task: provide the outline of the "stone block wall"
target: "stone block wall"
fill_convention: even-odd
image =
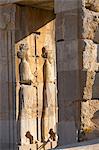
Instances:
[[[61,0],[56,0],[55,3],[56,21],[56,25],[57,57],[58,91],[59,118],[58,130],[59,138],[59,144],[64,144],[79,141],[93,139],[99,137],[99,132],[98,134],[99,129],[98,125],[99,125],[98,121],[99,113],[99,86],[98,82],[99,78],[98,76],[99,66],[98,58],[99,42],[99,4],[98,0],[92,1],[94,0],[84,0],[78,1],[74,0],[69,1]]]
[[[98,79],[99,73],[98,74],[99,69],[98,54],[99,48],[98,50],[99,38],[99,2],[98,0],[92,1],[94,0],[83,0],[82,3],[82,9],[81,13],[82,19],[82,33],[80,38],[81,40],[82,45],[80,49],[82,51],[83,59],[82,57],[83,62],[82,66],[83,72],[87,72],[86,73],[85,81],[83,85],[84,86],[83,97],[83,101],[81,104],[81,131],[80,140],[87,140],[97,138],[99,137],[99,122],[98,124],[99,118],[99,112],[98,114],[99,108],[99,77]]]

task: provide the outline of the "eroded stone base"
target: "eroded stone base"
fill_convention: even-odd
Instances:
[[[42,149],[47,150],[53,148],[55,148],[57,146],[57,142],[48,142],[46,145],[46,141],[45,143],[39,143],[35,144],[23,145],[18,147],[18,150],[35,150]]]

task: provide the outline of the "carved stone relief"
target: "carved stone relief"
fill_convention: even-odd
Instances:
[[[20,50],[17,54],[19,59],[20,57],[21,60],[21,64],[20,62],[19,68],[20,82],[22,84],[31,84],[32,82],[32,75],[28,60],[29,60],[28,55],[28,47],[26,45],[22,44],[20,46]]]
[[[42,48],[42,52],[43,66],[42,70],[43,72],[43,82],[42,91],[43,101],[37,101],[39,100],[38,89],[38,84],[33,85],[33,79],[30,67],[29,60],[28,52],[28,48],[26,44],[22,44],[19,46],[19,50],[17,54],[18,58],[21,59],[19,66],[20,87],[19,94],[19,106],[18,125],[18,134],[19,132],[18,138],[18,142],[20,145],[29,144],[33,144],[32,138],[35,142],[37,140],[36,136],[34,134],[34,119],[37,124],[36,125],[37,132],[41,132],[38,134],[42,136],[38,138],[40,141],[44,141],[48,139],[48,135],[50,130],[54,130],[53,127],[54,127],[56,123],[55,116],[55,79],[54,64],[54,60],[50,53],[46,49],[45,47]],[[34,97],[33,88],[35,88],[36,94],[36,103],[34,103]],[[42,106],[42,112],[40,112],[41,110],[40,108],[40,111],[38,105]],[[35,71],[34,74],[35,76]],[[38,119],[38,124],[37,122]]]
[[[47,129],[45,128],[48,124],[49,121],[49,124],[48,129],[51,129],[53,125],[52,124],[56,125],[55,124],[56,120],[55,119],[55,94],[54,96],[55,90],[55,77],[53,67],[53,62],[54,64],[53,58],[50,57],[48,51],[44,46],[42,49],[42,56],[44,60],[43,71],[43,106],[42,121],[43,119],[42,124],[42,139],[44,140],[46,136],[45,137],[45,133]],[[53,114],[53,117],[51,116],[51,119],[50,116],[51,115]],[[48,120],[46,119],[47,117],[48,119]]]
[[[28,60],[29,60],[28,55],[28,48],[26,44],[22,44],[19,46],[19,50],[17,54],[18,58],[22,59],[21,60],[20,64],[19,65],[20,84],[19,97],[19,108],[18,125],[19,134],[18,141],[19,139],[18,143],[22,145],[26,144],[30,144],[32,143],[28,137],[26,136],[28,132],[31,136],[34,136],[32,135],[33,133],[33,129],[30,127],[33,127],[33,119],[32,121],[33,113],[33,86],[31,85],[32,83],[32,75],[30,67]]]
[[[11,30],[15,31],[15,20],[16,6],[14,5],[7,4],[9,5],[3,5],[5,6],[1,5],[0,8],[0,30],[6,30],[4,31],[9,30],[11,31]]]
[[[42,56],[44,59],[44,64],[46,67],[46,73],[45,71],[46,77],[46,82],[54,83],[55,81],[55,77],[54,66],[53,68],[54,64],[54,60],[50,53],[47,51],[45,47],[43,47],[42,50]]]
[[[6,29],[8,24],[10,23],[10,14],[6,13],[3,13],[0,9],[0,29]]]
[[[16,78],[18,83],[17,92],[18,93],[19,91],[19,96],[17,96],[17,107],[20,111],[17,111],[18,125],[18,137],[19,149],[20,149],[25,145],[30,146],[35,145],[37,144],[39,148],[41,145],[46,147],[43,143],[50,145],[50,140],[54,143],[56,144],[55,138],[56,124],[56,95],[55,74],[55,60],[54,56],[55,48],[53,48],[54,46],[52,38],[50,42],[46,44],[45,39],[47,39],[46,41],[50,38],[54,37],[53,33],[48,28],[48,32],[44,26],[43,29],[40,29],[41,33],[39,37],[38,38],[38,34],[36,38],[36,32],[28,36],[20,41],[16,44],[17,53],[16,62]],[[53,36],[46,38],[47,34],[51,34]],[[49,44],[48,47],[45,49],[43,45]],[[50,28],[52,28],[53,24],[51,24],[53,23],[49,24]],[[18,70],[20,72],[17,74]],[[37,34],[40,31],[38,30]]]

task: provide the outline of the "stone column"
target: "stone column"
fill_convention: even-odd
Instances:
[[[14,49],[15,41],[15,12],[16,8],[15,5],[2,5],[4,6],[0,6],[0,149],[7,150],[12,150],[16,149],[16,126],[15,109],[15,47]]]
[[[56,35],[57,55],[57,68],[58,88],[58,97],[59,117],[59,122],[57,126],[57,130],[59,138],[59,144],[63,145],[76,142],[77,132],[79,128],[80,112],[79,113],[80,103],[80,96],[79,77],[79,59],[78,54],[79,56],[78,45],[78,5],[79,5],[77,0],[55,0],[55,4],[56,22]]]

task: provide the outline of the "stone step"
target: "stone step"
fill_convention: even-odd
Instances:
[[[19,146],[18,145],[18,150],[47,150],[53,148],[55,148],[57,144],[57,142],[55,141],[51,142],[49,142],[45,144],[43,143],[38,142],[37,144],[33,144],[25,145],[26,144]],[[0,148],[0,150],[1,150],[1,149]]]
[[[82,142],[74,144],[63,146],[58,147],[54,149],[51,150],[99,150],[99,139],[95,139],[97,140],[94,140],[86,142]]]

